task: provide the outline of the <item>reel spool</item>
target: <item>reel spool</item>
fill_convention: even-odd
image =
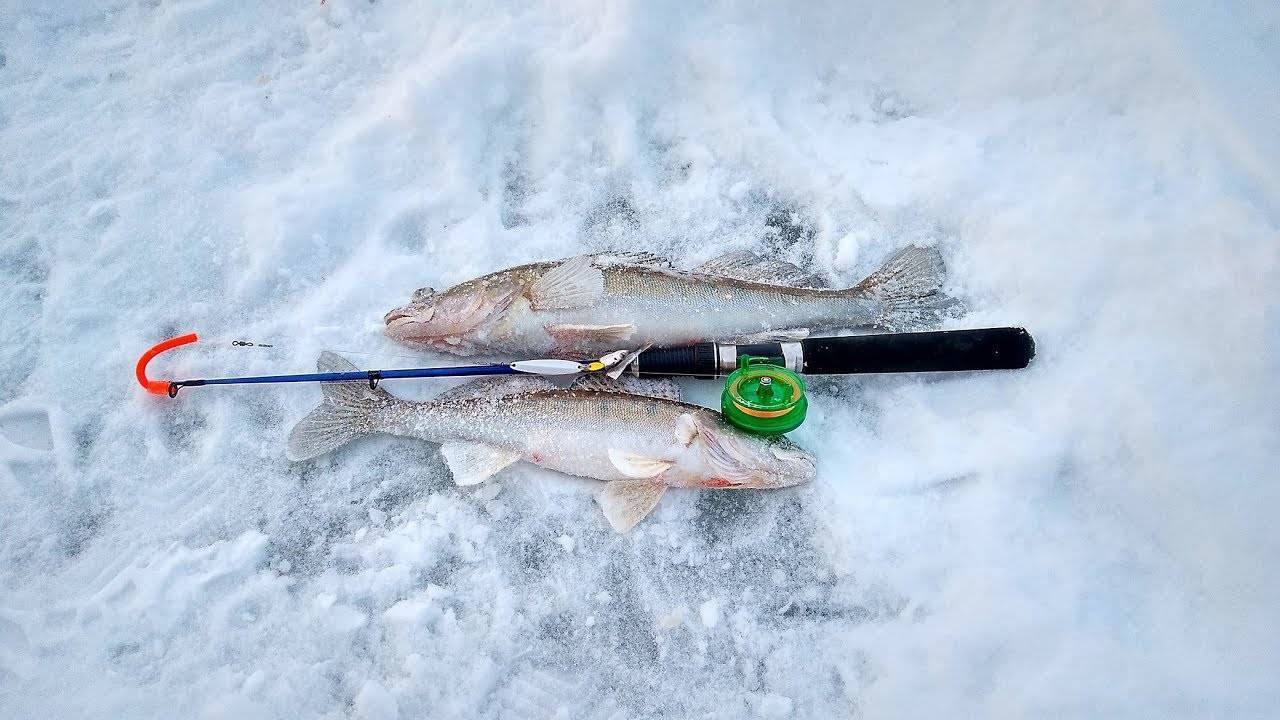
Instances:
[[[802,424],[807,411],[807,400],[804,381],[794,372],[770,363],[768,358],[749,356],[738,357],[738,368],[727,378],[721,399],[722,413],[730,423],[748,432],[763,435],[779,435],[793,430]]]

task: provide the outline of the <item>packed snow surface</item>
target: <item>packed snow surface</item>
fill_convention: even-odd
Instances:
[[[1270,2],[602,3],[137,0],[97,3],[0,2],[0,715],[7,718],[940,717],[1267,717],[1280,708],[1280,522],[1280,6]],[[686,267],[738,247],[801,263],[838,285],[850,285],[901,246],[936,245],[969,312],[952,326],[1026,325],[1040,353],[1028,371],[943,377],[886,376],[814,381],[810,419],[793,437],[820,457],[821,477],[810,486],[779,492],[674,492],[628,537],[611,532],[583,482],[521,464],[480,488],[455,488],[434,445],[382,436],[296,466],[283,457],[285,433],[321,396],[314,386],[190,390],[174,401],[141,393],[131,366],[144,347],[182,331],[275,344],[270,350],[205,343],[164,357],[155,373],[173,376],[309,370],[322,348],[383,368],[443,360],[398,348],[381,335],[381,315],[421,286],[441,287],[517,263],[614,248],[661,252]],[[443,385],[401,382],[392,391],[420,398]],[[688,381],[688,396],[712,403],[716,385]]]

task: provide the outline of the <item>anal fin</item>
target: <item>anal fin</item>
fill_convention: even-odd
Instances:
[[[479,443],[461,442],[448,442],[441,445],[441,451],[453,475],[455,483],[460,486],[467,486],[481,483],[520,459],[520,455],[503,449]]]
[[[638,480],[615,481],[609,482],[596,498],[611,526],[617,533],[626,533],[653,510],[665,492],[666,485],[654,479]]]

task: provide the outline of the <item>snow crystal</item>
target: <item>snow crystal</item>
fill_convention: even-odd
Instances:
[[[235,2],[124,0],[106,3],[7,3],[0,11],[0,674],[0,717],[1082,717],[1264,717],[1280,706],[1276,506],[1280,506],[1280,133],[1280,7],[1275,3],[575,3]],[[738,248],[801,264],[835,285],[849,285],[909,243],[939,247],[969,312],[953,326],[1026,325],[1040,352],[1027,371],[959,376],[814,378],[808,421],[793,436],[821,460],[816,483],[780,492],[667,492],[657,511],[625,538],[612,533],[591,496],[595,485],[519,464],[476,489],[456,488],[435,446],[379,436],[300,465],[284,459],[283,437],[321,397],[314,386],[191,388],[174,400],[143,394],[132,378],[137,354],[160,339],[194,329],[203,340],[154,362],[157,377],[309,370],[321,349],[340,350],[365,367],[439,363],[384,338],[380,317],[422,286],[446,287],[507,265],[609,249],[655,251],[684,266]],[[689,379],[685,397],[714,406],[719,386]],[[399,381],[387,389],[420,399],[444,385]]]

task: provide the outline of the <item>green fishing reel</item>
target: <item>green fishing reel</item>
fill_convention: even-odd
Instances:
[[[763,435],[780,435],[801,426],[807,411],[807,402],[805,384],[799,375],[787,369],[770,363],[769,358],[746,355],[738,358],[738,369],[728,376],[721,398],[722,413],[730,423],[748,432]]]

